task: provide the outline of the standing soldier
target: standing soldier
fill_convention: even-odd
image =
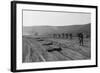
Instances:
[[[55,36],[57,35],[53,34],[53,38],[57,37]]]
[[[62,33],[62,38],[64,38],[64,33]]]
[[[83,33],[79,33],[78,35],[80,46],[83,46]]]
[[[72,38],[72,33],[69,34],[70,38],[71,40]]]
[[[59,39],[60,38],[60,34],[58,34]]]
[[[90,35],[86,34],[86,38],[89,38],[89,36]]]
[[[68,34],[66,32],[65,36],[66,34],[66,39],[68,39]]]

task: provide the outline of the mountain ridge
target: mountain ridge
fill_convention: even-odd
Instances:
[[[75,34],[81,32],[82,32],[86,33],[90,35],[91,29],[91,25],[89,22],[88,24],[80,25],[76,25],[62,26],[47,26],[49,25],[45,26],[46,25],[40,26],[27,26],[29,27],[24,26],[23,29],[23,35],[28,34],[33,35],[34,33],[38,33],[40,35],[50,34],[55,33],[71,33]]]

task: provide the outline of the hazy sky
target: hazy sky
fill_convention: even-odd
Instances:
[[[57,12],[50,12],[36,11],[23,11],[23,25],[26,26],[39,26],[43,25],[54,26],[61,26],[65,25],[63,26],[68,25],[75,25],[82,24],[86,24],[91,22],[91,14],[87,13],[73,13],[65,12],[67,13]]]

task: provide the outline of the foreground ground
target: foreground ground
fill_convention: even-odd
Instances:
[[[91,52],[90,41],[89,37],[88,39],[84,39],[84,46],[80,46],[79,43],[78,38],[76,37],[72,39],[62,39],[46,38],[36,38],[25,36],[23,36],[23,41],[22,39],[23,43],[22,56],[22,60],[24,63],[31,62],[38,62],[53,61],[58,61],[73,60],[83,60],[90,59],[91,57]],[[48,52],[47,50],[53,49],[54,48],[60,48],[63,50],[59,51],[54,51]]]

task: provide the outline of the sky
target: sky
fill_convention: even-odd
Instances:
[[[23,13],[23,26],[61,26],[74,25],[78,25],[87,24],[91,22],[91,14],[89,13],[80,13],[76,12],[78,13],[72,12],[53,12],[47,11],[49,12],[43,11],[28,11],[24,10]]]

